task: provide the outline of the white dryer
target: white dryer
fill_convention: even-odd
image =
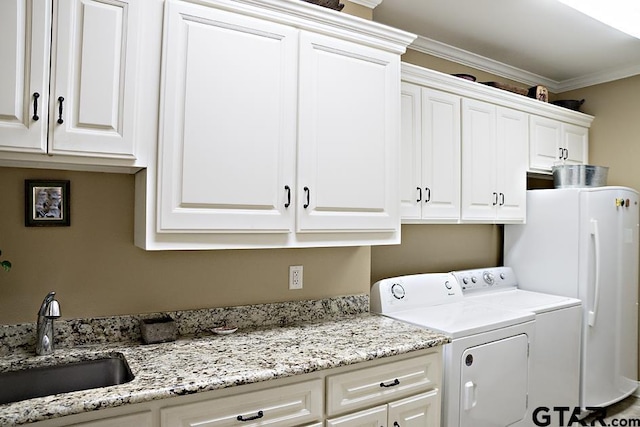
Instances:
[[[460,286],[452,274],[444,273],[434,273],[395,277],[376,282],[371,289],[371,311],[437,331],[451,336],[451,343],[444,345],[444,375],[442,401],[442,427],[478,427],[531,426],[531,420],[527,403],[527,396],[530,378],[528,348],[533,339],[535,315],[531,312],[509,310],[472,302],[465,299]]]
[[[512,269],[508,267],[489,268],[452,272],[461,287],[466,300],[494,307],[523,311],[529,311],[535,313],[535,336],[533,340],[530,357],[530,374],[529,405],[533,413],[538,408],[552,408],[547,414],[553,418],[559,418],[560,414],[553,411],[553,407],[566,407],[572,410],[579,407],[581,323],[582,316],[581,301],[573,298],[518,289],[518,281]]]

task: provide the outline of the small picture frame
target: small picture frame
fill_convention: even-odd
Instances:
[[[66,180],[25,180],[25,226],[29,227],[52,226],[70,226],[70,181]]]

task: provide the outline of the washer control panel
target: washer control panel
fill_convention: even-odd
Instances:
[[[371,293],[370,306],[372,312],[384,314],[437,305],[447,302],[452,302],[464,299],[462,291],[455,277],[449,273],[430,273],[395,277],[381,280],[372,285]]]
[[[463,293],[486,290],[510,288],[517,288],[517,280],[513,271],[510,267],[492,267],[488,268],[456,271],[451,272],[462,289]]]

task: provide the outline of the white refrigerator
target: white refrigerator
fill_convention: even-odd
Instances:
[[[583,305],[581,361],[581,381],[579,401],[582,409],[607,406],[620,400],[634,392],[637,386],[638,357],[638,279],[639,245],[638,241],[639,205],[638,191],[624,187],[598,187],[561,189],[531,190],[527,191],[527,223],[522,225],[504,225],[504,265],[514,268],[521,289],[579,298]]]

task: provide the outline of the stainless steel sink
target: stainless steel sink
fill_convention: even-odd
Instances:
[[[98,359],[43,367],[36,367],[27,369],[0,373],[0,404],[15,402],[22,400],[62,393],[89,389],[121,384],[131,381],[134,377],[123,355],[116,355]]]

